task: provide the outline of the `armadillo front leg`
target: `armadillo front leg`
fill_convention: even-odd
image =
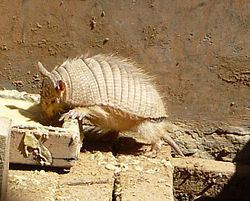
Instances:
[[[108,115],[101,107],[97,106],[92,106],[88,107],[77,107],[65,113],[61,116],[60,121],[65,120],[63,121],[67,121],[69,119],[77,119],[81,122],[82,126],[83,132],[94,133],[100,135],[107,132],[108,131],[103,128],[99,126],[101,125],[96,125],[97,120],[100,119],[104,118]]]
[[[108,114],[108,113],[104,111],[101,107],[97,106],[90,106],[88,107],[78,107],[74,108],[66,113],[63,114],[59,120],[62,121],[62,120],[66,120],[70,118],[72,119],[76,119],[76,118],[80,120],[85,119],[89,119],[91,122],[91,119],[100,119],[107,118]]]
[[[71,110],[66,113],[65,113],[61,116],[59,120],[62,121],[62,120],[66,121],[71,118],[72,119],[76,119],[76,118],[80,120],[87,118],[91,117],[90,116],[90,112],[89,108],[82,107],[78,107],[76,108],[75,108]]]

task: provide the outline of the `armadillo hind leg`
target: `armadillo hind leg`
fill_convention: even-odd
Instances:
[[[158,122],[160,123],[154,122],[152,122],[148,120],[146,120],[144,121],[136,127],[137,132],[143,136],[146,139],[151,142],[151,150],[155,152],[157,152],[161,149],[162,141],[163,140],[169,144],[179,155],[184,156],[178,146],[170,136],[165,134],[166,130],[165,132],[164,122]]]

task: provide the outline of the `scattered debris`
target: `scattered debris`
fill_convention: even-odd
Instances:
[[[101,17],[105,17],[106,14],[105,11],[102,11],[101,13]]]
[[[105,38],[103,41],[103,45],[105,45],[110,39],[109,38]]]
[[[61,184],[63,185],[74,186],[84,185],[86,185],[90,186],[88,185],[103,184],[107,184],[111,183],[111,181],[106,179],[106,180],[89,181],[81,181],[81,180],[79,181],[69,182],[65,184]]]
[[[8,49],[6,45],[2,45],[1,48],[1,50],[8,50]]]
[[[42,27],[42,25],[37,22],[36,25],[37,28],[41,29]]]
[[[97,18],[93,17],[92,18],[90,22],[90,26],[92,31],[96,26],[96,22],[97,24],[96,19]]]
[[[12,84],[17,87],[23,87],[24,85],[23,81],[19,80],[15,81],[13,81]]]
[[[205,35],[203,39],[203,42],[208,43],[210,45],[214,44],[213,43],[211,33],[209,33]]]
[[[32,83],[35,83],[40,81],[41,80],[39,76],[39,74],[34,74],[32,78]]]

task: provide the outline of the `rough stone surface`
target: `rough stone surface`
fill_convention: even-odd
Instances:
[[[70,173],[66,175],[61,175],[60,178],[59,187],[57,192],[57,196],[65,199],[61,200],[78,200],[84,201],[93,200],[102,201],[100,200],[108,201],[112,200],[112,196],[114,181],[114,174],[112,169],[105,168],[109,165],[107,164],[112,164],[116,163],[115,157],[113,156],[111,152],[103,153],[98,151],[94,153],[90,153],[86,152],[80,155],[79,160],[75,166],[70,169]]]
[[[150,158],[143,156],[118,155],[118,160],[120,167],[120,172],[118,169],[116,180],[114,193],[117,200],[155,200],[174,201],[173,192],[173,167],[169,160],[170,155],[170,151],[169,146],[166,150],[162,149],[161,156],[159,155],[155,158]]]
[[[250,135],[250,129],[249,125],[241,126],[236,126],[228,124],[222,124],[205,125],[199,124],[192,122],[175,122],[173,125],[172,122],[169,126],[169,132],[175,141],[176,141],[183,151],[185,155],[194,157],[210,159],[218,160],[223,161],[250,164],[250,157],[248,153],[250,149],[249,145]]]
[[[245,201],[249,200],[250,192],[249,194],[250,176],[250,165],[238,165],[228,162],[215,161],[211,160],[207,160],[195,158],[176,158],[171,160],[174,167],[174,179],[175,197],[179,200],[195,200],[199,198],[203,198],[205,200],[210,197],[211,198],[207,200],[219,200],[223,201],[226,200]]]
[[[7,118],[3,117],[0,117],[0,129],[1,127],[0,134],[0,199],[1,201],[5,201],[7,189],[8,181],[9,162],[9,158],[10,140],[10,136],[11,120]]]
[[[80,136],[79,128],[77,122],[66,122],[63,126],[64,128],[45,126],[43,124],[38,103],[39,99],[39,96],[34,94],[28,94],[24,92],[21,93],[17,91],[8,90],[0,91],[0,105],[1,115],[8,117],[13,120],[12,121],[10,148],[9,154],[11,163],[44,165],[48,165],[62,167],[71,167],[77,159],[82,143]]]
[[[65,200],[75,201],[96,200],[94,201],[108,200],[106,201],[112,200],[113,182],[113,171],[105,168],[105,164],[111,163],[114,159],[110,153],[103,153],[99,152],[91,153],[87,152],[81,154],[75,166],[70,169],[70,172],[66,171],[64,172],[59,169],[41,169],[33,170],[35,169],[11,170],[10,173],[9,182],[8,201],[67,201]]]
[[[63,167],[67,168],[73,166],[78,157],[82,144],[78,130],[72,131],[67,129],[51,127],[44,127],[40,128],[32,127],[21,127],[16,126],[11,129],[11,137],[10,160],[11,163],[25,164],[36,165],[43,165],[59,167]],[[29,138],[27,141],[26,139],[29,134]],[[44,140],[44,135],[46,137]]]

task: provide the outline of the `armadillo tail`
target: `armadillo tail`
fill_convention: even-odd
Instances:
[[[163,136],[163,140],[171,146],[176,152],[178,154],[181,156],[185,156],[184,155],[177,144],[175,142],[170,136],[170,135],[167,134]]]

